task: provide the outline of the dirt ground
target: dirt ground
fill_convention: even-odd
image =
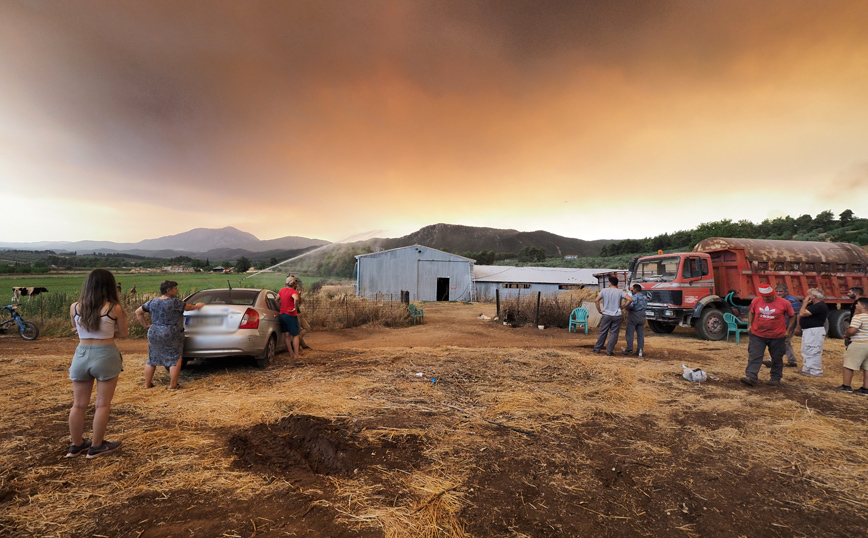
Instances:
[[[93,460],[65,458],[71,390],[66,371],[76,340],[68,339],[21,340],[15,336],[0,336],[0,442],[0,536],[100,536],[137,538],[191,536],[433,537],[652,536],[866,536],[868,449],[863,425],[868,398],[832,391],[840,382],[842,341],[826,340],[823,378],[803,378],[787,368],[782,387],[740,385],[746,359],[747,342],[704,342],[681,328],[671,335],[646,334],[646,358],[593,355],[594,334],[569,334],[566,329],[511,328],[478,317],[494,315],[492,304],[425,304],[425,324],[399,329],[367,328],[310,334],[311,349],[295,362],[283,354],[265,371],[243,357],[191,362],[181,373],[182,390],[168,391],[168,375],[158,371],[156,388],[143,390],[141,369],[147,357],[146,340],[120,341],[126,364],[113,404],[107,438],[124,442],[119,451]],[[681,379],[682,364],[705,369],[713,378],[700,385]]]

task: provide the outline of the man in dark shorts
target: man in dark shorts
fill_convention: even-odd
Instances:
[[[279,319],[281,330],[284,334],[285,342],[291,358],[295,359],[299,358],[299,338],[300,330],[298,318],[298,308],[297,310],[299,296],[297,290],[297,282],[294,276],[289,276],[286,280],[286,287],[282,288],[278,293],[280,300],[280,310]]]

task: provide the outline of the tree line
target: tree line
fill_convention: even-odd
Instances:
[[[868,245],[868,219],[856,217],[851,209],[847,209],[839,214],[837,220],[831,210],[822,211],[815,216],[805,214],[795,218],[788,216],[766,219],[757,224],[747,220],[734,221],[727,219],[700,224],[694,230],[685,230],[639,239],[628,239],[606,245],[601,249],[600,256],[613,256],[654,252],[658,250],[671,251],[690,250],[696,243],[711,237],[721,237],[790,240],[848,242],[860,245]]]

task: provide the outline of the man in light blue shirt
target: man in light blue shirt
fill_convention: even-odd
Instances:
[[[609,279],[610,286],[600,291],[595,301],[596,309],[603,315],[600,324],[600,333],[594,348],[594,353],[599,353],[606,343],[606,355],[613,356],[622,319],[621,301],[631,301],[625,291],[618,288],[618,277],[610,274]],[[606,341],[608,335],[608,344]]]

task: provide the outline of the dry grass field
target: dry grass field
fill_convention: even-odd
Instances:
[[[312,348],[296,362],[281,354],[270,368],[258,371],[247,359],[192,361],[181,375],[182,390],[167,391],[167,374],[159,371],[156,388],[143,390],[141,369],[148,353],[145,340],[120,341],[126,364],[114,401],[108,439],[124,442],[119,451],[93,460],[65,458],[71,389],[66,372],[76,341],[65,337],[26,342],[15,336],[0,337],[0,441],[0,536],[210,537],[403,537],[864,536],[866,532],[868,457],[865,421],[868,398],[831,391],[840,383],[842,341],[827,339],[824,378],[800,378],[787,368],[782,387],[741,386],[747,343],[706,342],[681,329],[668,336],[648,334],[645,358],[593,355],[594,334],[570,334],[564,329],[511,328],[478,318],[494,314],[492,304],[425,304],[425,324],[397,329],[375,327],[312,333],[307,339]],[[713,378],[700,386],[680,378],[682,364],[705,369]]]

